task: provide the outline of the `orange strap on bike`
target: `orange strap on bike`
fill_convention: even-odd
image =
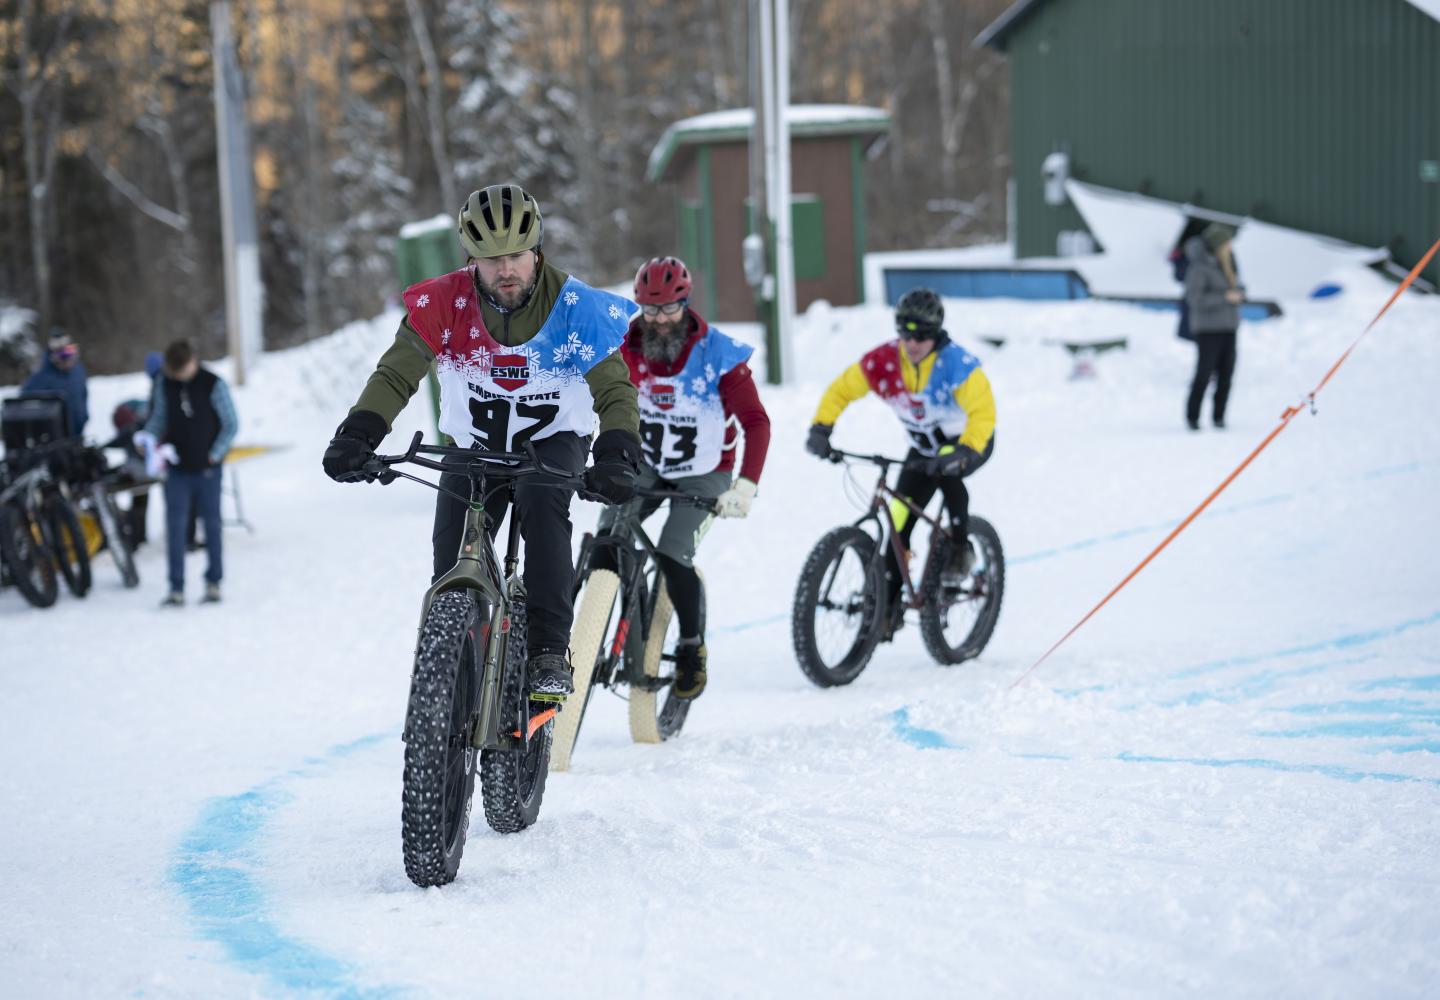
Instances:
[[[1407,275],[1384,305],[1356,339],[1342,354],[1300,405],[1287,407],[1280,417],[1280,422],[1260,443],[1224,480],[1097,604],[1018,678],[1010,686],[1011,690],[1021,683],[1100,610],[1204,511],[1289,424],[1291,420],[1308,406],[1313,414],[1315,397],[1325,386],[1358,345],[1400,296],[1407,289],[1440,249],[1438,239]]]
[[[527,740],[533,737],[536,731],[557,715],[558,709],[552,707],[530,718],[528,726]],[[521,736],[520,732],[517,730],[511,734],[517,738]]]

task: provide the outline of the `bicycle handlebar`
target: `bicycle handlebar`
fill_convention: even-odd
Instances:
[[[634,494],[638,498],[669,500],[672,504],[676,502],[707,510],[712,513],[716,512],[717,498],[713,497],[679,492],[675,490],[637,487]]]
[[[411,464],[443,473],[453,473],[474,477],[477,472],[503,479],[510,480],[539,475],[550,477],[555,481],[536,484],[583,490],[583,477],[546,463],[540,459],[532,442],[526,440],[524,452],[504,452],[435,445],[422,445],[423,432],[416,431],[405,454],[384,456],[376,455],[362,466],[362,474],[366,481],[387,485],[396,478],[407,478],[439,490],[438,484],[392,469],[394,465]],[[433,455],[462,461],[438,461],[423,455]]]
[[[892,466],[899,466],[903,468],[922,468],[925,463],[925,459],[915,460],[904,458],[892,458],[884,455],[858,453],[832,448],[830,454],[824,459],[836,463],[846,460],[864,462],[876,465],[887,471]]]

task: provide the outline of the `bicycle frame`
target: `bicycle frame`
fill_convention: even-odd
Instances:
[[[891,502],[899,502],[908,509],[911,515],[928,524],[932,530],[926,556],[927,563],[941,535],[948,530],[939,518],[932,516],[908,498],[896,492],[887,482],[890,465],[905,465],[905,461],[878,456],[836,451],[840,457],[873,463],[880,467],[878,479],[871,495],[869,509],[852,524],[861,528],[866,522],[874,521],[883,539],[877,539],[874,560],[883,567],[885,546],[887,542],[900,568],[901,584],[907,609],[918,609],[921,605],[921,595],[910,571],[910,554],[901,543],[899,529],[891,510]]]
[[[539,727],[555,715],[554,707],[532,715],[530,698],[523,698],[525,717],[518,731],[507,730],[502,717],[502,682],[511,639],[510,612],[514,599],[525,596],[524,585],[518,572],[519,518],[513,515],[514,491],[519,475],[495,476],[506,480],[499,488],[509,491],[512,511],[507,534],[506,553],[502,563],[491,537],[484,501],[494,492],[485,489],[488,472],[483,460],[510,462],[528,459],[534,466],[525,472],[545,473],[562,481],[556,485],[569,485],[570,476],[559,470],[545,469],[531,447],[529,455],[432,448],[427,451],[459,457],[468,452],[471,460],[462,464],[447,464],[418,456],[423,435],[417,431],[406,454],[376,459],[367,474],[386,483],[400,476],[443,491],[439,484],[389,468],[403,462],[442,472],[469,476],[470,488],[459,551],[454,565],[429,587],[422,600],[421,624],[437,596],[453,590],[471,590],[490,607],[489,621],[482,629],[483,660],[481,664],[480,694],[471,746],[478,750],[523,750]]]
[[[644,529],[640,515],[641,503],[636,500],[623,505],[619,516],[608,532],[601,536],[587,535],[582,543],[577,565],[576,581],[583,580],[596,548],[602,545],[615,551],[620,590],[617,603],[624,623],[606,654],[603,666],[592,681],[608,687],[613,679],[615,666],[621,660],[630,628],[638,621],[643,623],[648,620],[651,610],[648,606],[650,598],[645,581],[645,569],[648,564],[656,565],[658,572],[657,547]],[[636,491],[641,499],[688,500],[687,495],[667,490]],[[633,686],[646,684],[645,678],[627,676],[626,681]],[[633,614],[626,614],[633,601],[638,602]],[[660,690],[664,682],[655,685],[653,690]]]

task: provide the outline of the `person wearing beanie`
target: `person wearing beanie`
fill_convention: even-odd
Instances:
[[[57,393],[63,396],[69,425],[68,432],[73,437],[80,437],[88,420],[88,394],[86,370],[79,359],[80,347],[69,335],[57,330],[48,339],[46,355],[40,366],[22,385],[22,393],[43,392]]]
[[[1198,431],[1203,400],[1212,380],[1215,384],[1212,407],[1212,418],[1215,428],[1223,428],[1236,359],[1236,345],[1240,305],[1244,300],[1244,289],[1238,278],[1238,268],[1232,248],[1236,232],[1233,227],[1213,222],[1183,244],[1188,266],[1186,271],[1184,307],[1187,313],[1189,331],[1197,341],[1197,362],[1186,405],[1186,422],[1190,430]]]

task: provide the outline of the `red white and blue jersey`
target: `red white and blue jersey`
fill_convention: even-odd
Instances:
[[[941,446],[960,437],[966,428],[968,415],[957,399],[957,392],[980,364],[977,358],[952,341],[948,341],[933,354],[933,366],[918,391],[912,392],[906,386],[903,370],[907,362],[902,358],[898,340],[891,340],[875,348],[862,357],[859,364],[871,391],[879,395],[898,417],[918,451],[925,455],[934,455]],[[931,359],[927,357],[922,363],[920,372]]]
[[[682,366],[671,375],[658,370],[628,343],[625,356],[639,394],[640,434],[645,460],[663,478],[707,474],[721,466],[727,447],[733,446],[733,433],[729,428],[720,383],[727,373],[747,362],[754,350],[711,326],[691,346]]]
[[[584,375],[620,347],[634,306],[629,300],[568,277],[549,316],[534,337],[516,346],[503,346],[487,331],[468,267],[411,286],[403,293],[410,324],[436,355],[436,371],[441,393],[439,429],[463,446],[496,451],[519,450],[526,440],[540,440],[563,431],[587,435],[595,430],[593,400]]]

